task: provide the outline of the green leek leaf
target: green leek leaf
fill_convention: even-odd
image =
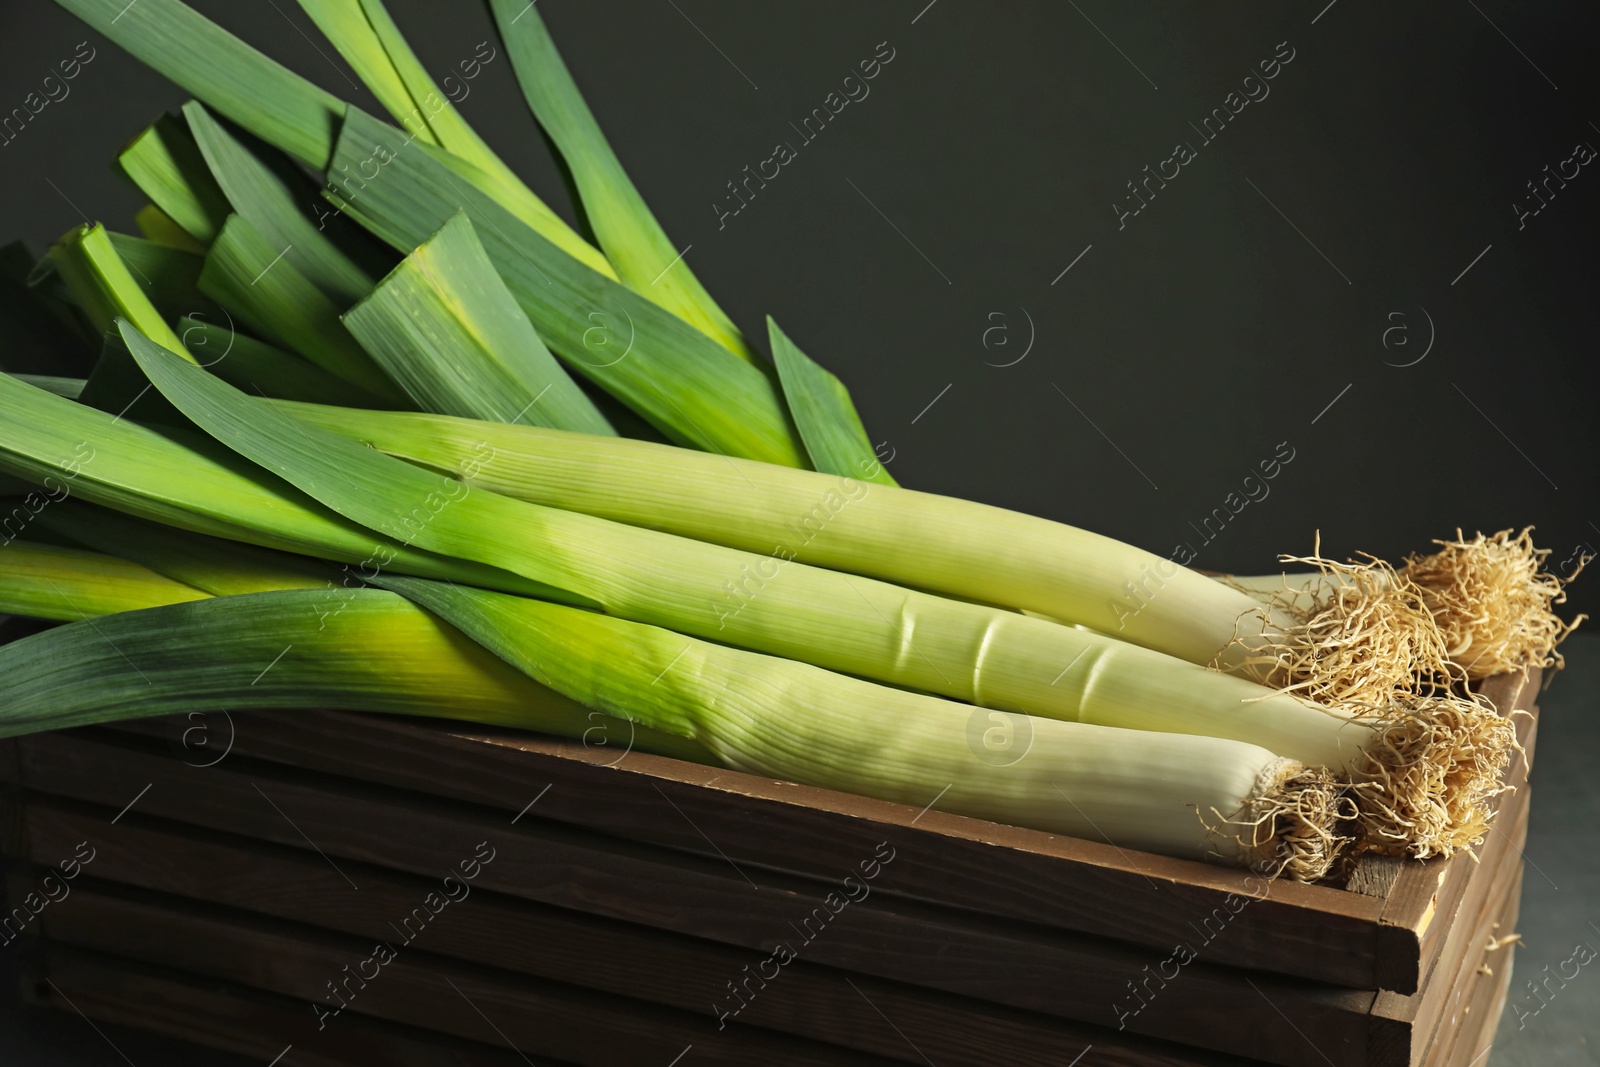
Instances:
[[[192,101],[183,108],[193,136],[214,177],[226,195],[234,213],[246,219],[272,247],[285,249],[285,259],[340,308],[348,307],[370,292],[378,275],[389,266],[371,249],[360,264],[324,228],[331,221],[346,247],[369,239],[358,233],[340,231],[350,225],[337,216],[314,222],[309,212],[316,208],[324,216],[334,215],[323,206],[317,189],[293,163],[275,150],[233,130],[212,116],[200,102]]]
[[[302,355],[326,371],[377,396],[403,404],[405,396],[389,381],[340,322],[338,307],[287,260],[287,248],[274,247],[247,219],[235,214],[229,218],[206,257],[199,288],[257,332]]]
[[[168,604],[205,599],[210,594],[163,576],[136,563],[90,551],[21,541],[8,541],[0,555],[0,612],[56,621],[71,621]],[[12,501],[0,500],[0,515],[12,509]],[[45,506],[41,514],[61,505],[51,502]]]
[[[345,591],[330,610],[327,590],[296,590],[202,599],[71,623],[0,647],[0,737],[188,711],[330,707],[460,719],[579,737],[608,720],[536,684],[452,628],[392,592],[360,589]],[[697,747],[637,729],[635,747],[708,760]],[[606,726],[608,736],[628,736],[628,726],[613,722]]]
[[[342,396],[346,406],[360,408],[384,408],[387,402],[359,387],[338,378],[309,361],[238,332],[232,325],[186,315],[177,325],[181,340],[197,362],[241,390],[281,400],[332,403],[318,397]]]
[[[188,358],[182,344],[149,296],[154,284],[147,275],[144,279],[137,278],[117,249],[122,240],[114,242],[103,226],[97,224],[74,228],[52,247],[32,280],[37,284],[47,282],[50,272],[60,276],[74,300],[100,334],[112,333],[115,319],[124,318],[135,324],[142,332],[168,349]],[[185,255],[169,249],[161,250],[174,256]],[[163,279],[170,282],[173,275],[163,272]],[[125,238],[126,242],[136,242],[136,238]],[[158,249],[149,242],[137,242]]]
[[[212,595],[229,595],[295,588],[333,588],[342,576],[335,566],[308,557],[215,538],[131,517],[108,508],[66,499],[39,513],[38,522],[47,529],[89,549],[111,554],[146,568],[163,577]],[[155,600],[142,607],[170,602]]]
[[[84,379],[55,376],[20,374],[15,374],[16,379],[68,399],[78,399],[86,383]]]
[[[879,461],[846,387],[838,378],[805,355],[769,316],[767,321],[774,360],[788,405],[815,470],[852,478],[892,485],[897,484]]]
[[[206,314],[216,312],[215,304],[200,293],[197,282],[203,265],[203,254],[144,238],[108,231],[106,236],[123,265],[138,283],[142,293],[160,315],[169,320],[185,314]],[[60,272],[53,256],[46,255],[32,273],[32,285],[42,297],[76,305],[77,297]],[[97,323],[104,314],[92,298],[90,308],[85,309]]]
[[[755,363],[758,358],[738,328],[710,296],[651,212],[600,129],[549,34],[537,9],[523,0],[491,0],[494,16],[528,105],[564,159],[580,197],[584,215],[623,284],[679,316],[732,351]]]
[[[265,141],[319,171],[326,171],[346,103],[282,66],[178,0],[56,0],[62,6],[214,110]],[[442,151],[449,171],[503,204],[521,220],[597,270],[610,274],[612,269],[601,253],[582,239],[519,182],[489,174],[481,166]]]
[[[452,178],[450,171],[386,125],[351,108],[336,150],[330,183],[342,208],[398,250],[414,249],[465,208],[490,259],[546,344],[571,368],[614,395],[676,441],[706,450],[802,467],[801,447],[772,380],[760,369],[734,355],[674,315],[567,256],[478,191]]]
[[[228,199],[211,174],[204,158],[185,123],[171,115],[164,115],[130,142],[117,158],[120,171],[148,197],[155,206],[203,247],[214,239],[229,212]]]
[[[405,537],[394,542],[342,517],[200,433],[171,427],[155,430],[80,403],[74,403],[0,373],[0,470],[37,485],[64,486],[77,498],[160,523],[227,539],[359,565],[363,574],[375,568],[534,595],[549,594],[546,586],[497,569],[413,548]],[[127,327],[143,347],[166,351]],[[217,381],[195,366],[196,376]],[[270,412],[270,401],[258,400]]]
[[[474,131],[430,77],[404,39],[380,0],[299,0],[303,7],[399,124],[426,144],[441,150],[440,159],[478,186],[551,242],[603,274],[614,277],[613,269],[603,254],[572,229],[539,198],[525,184]]]
[[[153,340],[186,359],[190,359],[181,342],[148,294],[147,287],[132,273],[102,225],[76,227],[55,244],[41,263],[39,273],[56,272],[95,331],[105,340],[101,354],[77,400],[83,404],[121,415],[163,419],[176,413],[152,390],[132,363],[124,347],[116,339],[114,324],[120,318],[136,323]]]
[[[545,585],[544,597],[597,607],[584,591],[571,589],[557,551],[534,554],[519,550],[531,537],[537,542],[540,508],[486,492],[473,493],[462,481],[380,453],[320,427],[300,422],[271,402],[244,394],[211,375],[176,359],[124,322],[121,333],[138,364],[159,391],[217,441],[311,495],[344,517],[403,542],[465,559],[493,559],[517,565],[519,573]],[[493,463],[493,450],[485,448],[475,464]]]
[[[56,0],[62,6],[140,60],[222,114],[296,158],[320,170],[326,168],[344,106],[341,100],[287,69],[178,0]]]
[[[600,434],[614,434],[607,420],[549,352],[491,264],[465,214],[458,214],[406,259],[367,298],[344,316],[344,324],[391,378],[425,410],[506,423],[522,423]]]
[[[199,255],[205,254],[206,246],[197,241],[168,215],[153,204],[146,204],[135,212],[134,221],[145,240],[170,248]]]

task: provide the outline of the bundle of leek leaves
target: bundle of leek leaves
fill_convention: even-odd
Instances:
[[[57,0],[195,98],[132,139],[117,166],[148,199],[132,237],[91,224],[70,231],[35,264],[15,245],[2,256],[12,343],[86,347],[96,361],[87,380],[0,374],[0,611],[63,623],[0,647],[0,736],[189,710],[326,708],[445,717],[580,737],[603,716],[635,749],[1075,836],[1315,881],[1357,853],[1447,854],[1481,839],[1515,739],[1507,719],[1469,693],[1476,677],[1558,659],[1560,582],[1524,534],[1458,539],[1400,569],[1313,560],[1309,577],[1223,582],[1093,533],[1001,509],[900,488],[883,468],[843,386],[768,320],[770,363],[703,289],[623,171],[531,4],[491,0],[498,33],[533,115],[569,173],[584,232],[571,228],[505,165],[441,93],[378,0],[298,0],[394,121],[384,122],[314,86],[176,0]]]

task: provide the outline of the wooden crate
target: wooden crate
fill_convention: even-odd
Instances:
[[[8,848],[40,865],[53,863],[87,840],[98,852],[68,898],[45,908],[29,927],[39,971],[73,1001],[72,982],[106,1019],[139,1020],[138,999],[171,986],[174,997],[212,1001],[260,1032],[293,1000],[313,1026],[283,1063],[412,1061],[350,1051],[339,1031],[356,1019],[414,1058],[442,1033],[462,1041],[463,1057],[514,1049],[577,1063],[663,1065],[693,1045],[693,1063],[1056,1063],[1409,1065],[1471,1063],[1488,1041],[1509,972],[1509,949],[1484,957],[1492,935],[1514,926],[1529,791],[1510,793],[1476,860],[1365,862],[1348,886],[1263,884],[1239,872],[643,755],[461,725],[337,713],[237,715],[203,760],[168,737],[195,724],[158,721],[24,738],[9,745]],[[493,849],[462,901],[445,906],[409,944],[395,925],[482,843]],[[326,982],[371,954],[375,939],[400,945],[399,954],[321,1030],[313,1029]],[[1486,690],[1502,710],[1531,705],[1538,678],[1497,678]],[[877,857],[867,897],[847,903],[827,895]],[[717,1013],[740,1005],[728,988],[755,973],[741,1010],[719,1027]],[[794,962],[762,965],[782,941],[797,949]],[[1194,948],[1194,961],[1169,971],[1178,944]],[[1531,758],[1535,716],[1518,719]],[[23,870],[14,896],[41,874]]]

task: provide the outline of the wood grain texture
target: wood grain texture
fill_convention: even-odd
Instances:
[[[374,942],[187,902],[178,907],[166,905],[160,896],[102,883],[76,892],[60,910],[45,917],[47,936],[56,943],[87,947],[147,963],[223,980],[299,1000],[306,1015],[334,1031],[348,1014],[402,1023],[473,1041],[581,1062],[631,1067],[662,1067],[693,1045],[695,1063],[739,1067],[765,1063],[778,1067],[883,1067],[894,1062],[733,1024],[721,1030],[708,1018],[450,960],[413,947],[401,947],[392,962],[371,965],[370,978],[346,978],[372,956]],[[337,1003],[324,990],[328,981],[346,982],[348,1007],[334,1017],[320,1016],[310,1005]]]
[[[844,977],[802,959],[784,966],[772,981],[751,980],[747,1005],[733,1021],[919,1063],[915,1049],[943,1067],[978,1067],[996,1062],[1047,1063],[1093,1047],[1099,1063],[1144,1067],[1234,1063],[1189,1048],[1017,1011],[860,975]],[[429,920],[404,927],[415,945],[432,953],[708,1015],[719,997],[726,1010],[740,1006],[725,986],[744,979],[762,957],[747,951],[478,891]],[[181,908],[183,899],[198,900],[367,938],[397,940],[391,922],[404,921],[437,883],[374,868],[360,867],[358,894],[316,855],[146,818],[102,842],[94,866],[99,879],[161,893]],[[100,810],[58,801],[30,807],[31,850],[42,857],[101,828]]]
[[[1408,996],[1380,991],[1374,1006],[1372,1062],[1412,1067],[1422,1062],[1431,1046],[1448,1037],[1449,1028],[1443,1024],[1465,991],[1474,986],[1474,973],[1483,961],[1483,950],[1490,933],[1505,911],[1507,900],[1521,889],[1521,850],[1526,840],[1529,800],[1525,790],[1503,810],[1504,826],[1482,847],[1481,876],[1475,880],[1457,913],[1448,919],[1449,937],[1445,940],[1439,959],[1422,992]]]
[[[1362,858],[1355,866],[1345,886],[1348,891],[1386,899],[1394,890],[1409,861],[1402,857],[1392,856],[1368,856]]]
[[[518,1053],[409,1026],[354,1016],[340,1019],[341,1026],[319,1029],[304,1002],[189,973],[151,966],[46,940],[30,955],[25,968],[25,990],[32,1004],[160,1034],[269,1063],[282,1054],[278,1067],[527,1067],[527,1061]],[[575,1067],[542,1057],[539,1067]]]
[[[1487,1050],[1492,1045],[1511,980],[1513,945],[1489,952],[1487,939],[1479,948],[1473,970],[1462,979],[1459,988],[1453,989],[1451,1005],[1443,1018],[1423,1061],[1424,1067],[1483,1067]],[[1514,931],[1519,908],[1522,886],[1520,880],[1513,887],[1499,914],[1488,928],[1496,936]]]
[[[1423,997],[1411,1021],[1418,1036],[1413,1042],[1413,1064],[1419,1047],[1432,1040],[1448,1013],[1454,996],[1470,985],[1473,972],[1481,964],[1483,947],[1508,897],[1520,889],[1522,874],[1522,853],[1527,840],[1529,795],[1524,789],[1517,805],[1505,808],[1506,822],[1491,835],[1501,845],[1498,856],[1485,849],[1483,876],[1476,879],[1458,911],[1450,920],[1451,930],[1425,988],[1431,995]],[[1383,1014],[1388,993],[1380,993],[1374,1012]]]
[[[234,753],[494,807],[514,814],[549,785],[538,806],[541,817],[704,856],[727,856],[741,867],[835,880],[886,839],[897,849],[895,877],[884,893],[1120,939],[1167,953],[1232,894],[1259,891],[1260,882],[1234,870],[823,790],[633,752],[616,762],[618,752],[520,732],[465,729],[459,724],[331,712],[235,715]],[[1210,946],[1215,962],[1365,989],[1376,988],[1378,922],[1384,902],[1329,887],[1279,882],[1233,923],[1227,941]],[[129,725],[152,735],[171,728],[157,722]]]
[[[480,888],[769,953],[781,942],[799,945],[800,926],[829,912],[816,884],[768,872],[755,887],[733,864],[610,839],[526,816],[514,827],[503,813],[236,760],[202,770],[119,739],[78,732],[27,738],[23,744],[23,776],[29,787],[118,809],[150,785],[131,813],[103,833],[107,841],[119,827],[157,816],[319,852],[358,886],[347,860],[438,877],[488,839],[499,854],[478,878]],[[821,933],[800,949],[808,961],[1115,1029],[1136,1000],[1127,992],[1130,983],[1148,980],[1168,954],[874,894],[815,924]],[[1372,993],[1321,986],[1255,973],[1246,985],[1238,971],[1210,963],[1196,925],[1188,939],[1202,955],[1126,1023],[1128,1031],[1290,1064],[1309,1041],[1340,1054],[1339,1064],[1357,1063],[1366,1045]],[[1213,1020],[1235,1008],[1250,986],[1293,1016],[1264,1016],[1248,1028],[1216,1028]],[[1217,945],[1233,932],[1226,914],[1211,927]],[[873,886],[893,878],[897,855]]]

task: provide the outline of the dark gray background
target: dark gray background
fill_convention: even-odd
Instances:
[[[1186,540],[1207,569],[1265,572],[1278,552],[1308,552],[1319,529],[1326,553],[1401,556],[1453,531],[1535,524],[1557,563],[1600,539],[1593,378],[1586,367],[1597,322],[1593,262],[1600,175],[1587,168],[1520,232],[1512,203],[1582,140],[1600,146],[1593,57],[1600,14],[1591,3],[1407,5],[1360,2],[1194,4],[838,2],[780,5],[710,0],[546,0],[539,6],[619,154],[700,277],[745,329],[762,338],[765,313],[851,386],[873,438],[893,449],[892,470],[908,486],[966,495],[1091,527],[1165,554]],[[99,40],[99,56],[0,156],[3,228],[41,248],[86,213],[124,230],[141,200],[108,166],[116,148],[184,94]],[[328,89],[380,110],[293,2],[196,5]],[[561,184],[501,55],[473,83],[461,110],[557,210],[568,211]],[[21,100],[88,33],[47,0],[9,0],[0,14],[0,111]],[[493,35],[482,5],[395,0],[389,7],[439,77]],[[1296,57],[1211,145],[1191,129],[1284,40]],[[895,60],[809,145],[791,129],[884,40]],[[1208,545],[1192,529],[1286,440],[1296,459]],[[1199,157],[1120,232],[1113,203],[1185,139]],[[782,139],[796,144],[799,157],[720,230],[714,204]],[[1600,596],[1578,584],[1574,599],[1595,609]]]
[[[961,2],[751,4],[720,0],[541,0],[540,8],[629,170],[706,285],[746,329],[758,334],[766,312],[851,386],[875,441],[887,441],[900,481],[1069,520],[1165,553],[1187,539],[1205,568],[1263,572],[1279,552],[1305,552],[1320,528],[1327,553],[1400,556],[1451,530],[1533,524],[1559,564],[1584,544],[1600,547],[1592,362],[1598,175],[1589,166],[1519,231],[1512,204],[1581,140],[1600,147],[1594,54],[1600,9],[1574,2],[1399,5],[1353,0],[1218,5]],[[14,143],[0,147],[0,216],[37,251],[87,214],[124,230],[140,200],[109,168],[118,145],[185,96],[99,40],[99,55]],[[1600,644],[1589,638],[1546,702],[1515,991],[1593,933],[1599,800],[1590,772]],[[724,229],[713,207],[745,164],[756,164],[882,40],[896,50],[864,101],[851,105]],[[326,88],[378,109],[291,1],[196,5]],[[0,114],[19,103],[87,34],[46,0],[8,0],[0,9]],[[560,182],[501,56],[475,82],[461,109],[503,156],[564,213]],[[1599,986],[1591,975],[1520,1031],[1510,1008],[1493,1063],[1597,1063]],[[7,1062],[123,1062],[81,1019],[17,1014],[14,1000],[1,1003]],[[425,61],[440,75],[492,34],[479,5],[389,1]],[[1296,57],[1210,146],[1189,130],[1283,40]],[[1208,546],[1190,530],[1285,440],[1295,460]],[[1198,159],[1120,232],[1112,204],[1184,139],[1199,147]],[[183,1062],[164,1043],[108,1028],[132,1062]],[[1574,587],[1576,606],[1600,607],[1593,581]],[[1426,309],[1437,335],[1427,359],[1403,368],[1427,346]]]

